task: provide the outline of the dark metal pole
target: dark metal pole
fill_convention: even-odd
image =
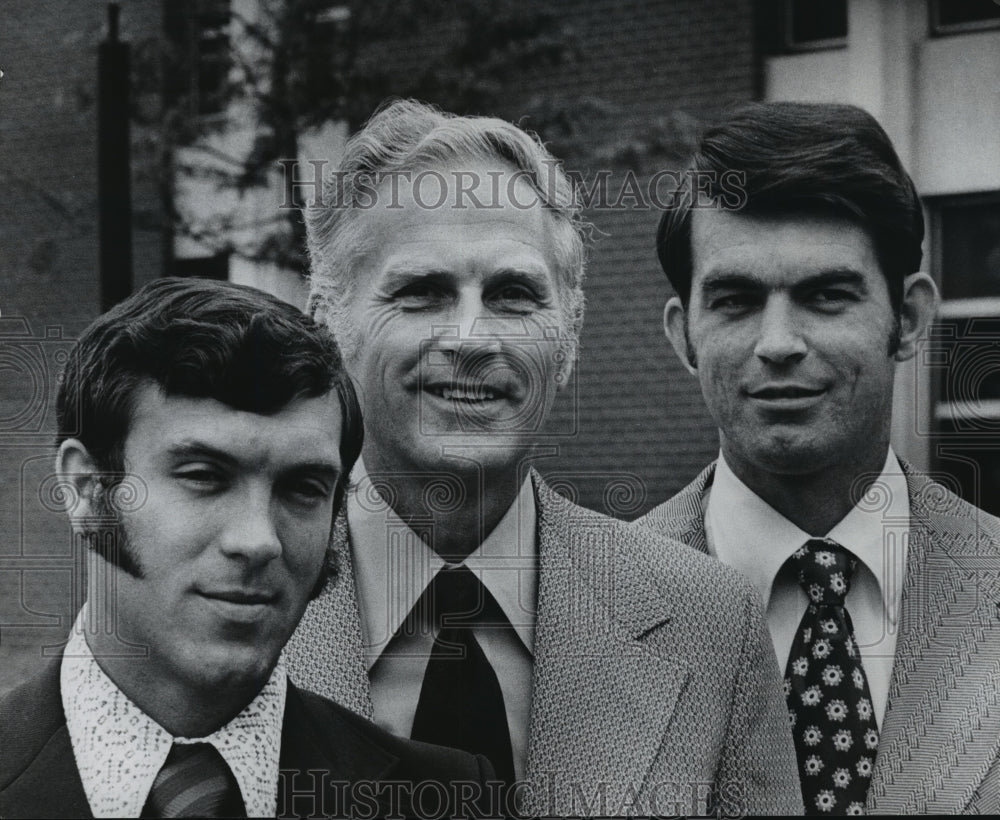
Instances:
[[[108,38],[98,46],[98,179],[101,309],[105,311],[128,296],[133,286],[132,261],[132,214],[130,189],[129,80],[129,46],[119,41],[119,3],[108,3]]]

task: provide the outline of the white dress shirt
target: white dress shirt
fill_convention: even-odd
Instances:
[[[347,514],[375,723],[404,738],[410,736],[426,667],[436,635],[429,626],[413,635],[396,635],[402,623],[445,562],[378,494],[361,464],[352,474],[354,488],[347,499]],[[536,511],[531,478],[526,479],[514,503],[481,545],[463,561],[493,595],[514,630],[473,629],[473,633],[495,672],[504,698],[516,777],[523,778],[526,764],[537,590]]]
[[[897,637],[899,605],[905,573],[910,510],[907,482],[895,455],[890,447],[882,472],[865,496],[826,536],[852,552],[859,560],[845,604],[851,618],[871,692],[874,713],[880,729],[885,711]],[[784,562],[811,537],[766,503],[734,475],[720,452],[706,507],[705,526],[710,553],[743,573],[759,591],[779,665],[783,673],[798,625],[808,605],[807,597]]]
[[[174,737],[129,699],[99,666],[84,637],[86,606],[77,618],[62,658],[60,673],[61,698],[75,760],[93,817],[139,817],[152,785],[174,743],[208,742],[216,748],[229,766],[239,786],[249,818],[276,816],[280,748],[287,684],[284,666],[280,660],[258,696],[227,724],[205,738]]]

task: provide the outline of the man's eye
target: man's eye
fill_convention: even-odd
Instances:
[[[221,487],[225,481],[225,475],[220,471],[211,467],[200,466],[196,467],[187,467],[176,470],[174,474],[177,479],[197,489],[207,490]]]
[[[725,312],[737,312],[747,310],[754,306],[758,299],[753,294],[745,293],[729,293],[717,296],[710,300],[709,305],[710,309]]]
[[[446,295],[440,287],[431,283],[423,282],[414,282],[396,290],[393,294],[393,300],[404,307],[417,308],[437,304],[445,299]]]
[[[310,480],[296,481],[288,484],[285,491],[288,497],[295,502],[307,506],[313,506],[323,503],[333,495],[333,488],[325,482]]]
[[[847,291],[839,289],[824,289],[816,293],[817,298],[824,301],[842,301],[852,298],[852,294]]]
[[[505,309],[528,310],[540,303],[541,299],[535,291],[525,285],[507,285],[493,292],[491,301]]]
[[[813,303],[823,307],[837,307],[856,300],[855,293],[843,289],[829,288],[818,290],[810,294],[810,299]]]

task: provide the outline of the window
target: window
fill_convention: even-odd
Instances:
[[[211,279],[221,281],[229,281],[229,253],[221,253],[213,256],[201,257],[175,258],[171,264],[171,275],[180,277],[189,278]]]
[[[169,67],[165,74],[165,93],[168,103],[174,105],[181,104],[192,115],[208,116],[224,113],[227,103],[226,91],[231,63],[229,33],[231,13],[229,0],[172,0],[164,5],[164,31],[172,51]]]
[[[931,0],[929,5],[931,32],[936,35],[958,33],[1000,27],[1000,5],[992,0]]]
[[[197,51],[196,78],[197,110],[200,115],[220,114],[226,110],[226,91],[230,66],[229,39],[230,11],[228,0],[201,0],[196,22]]]
[[[952,475],[965,498],[994,514],[1000,514],[1000,193],[937,199],[930,202],[933,252],[932,266],[939,282],[943,298],[940,317],[933,328],[917,364],[930,376],[933,413],[931,431],[933,468]]]
[[[335,4],[318,11],[309,32],[306,59],[306,79],[308,92],[311,98],[321,99],[328,94],[337,69],[335,62],[337,45],[342,43],[351,18],[351,8],[344,5]]]
[[[940,277],[943,298],[947,300],[985,298],[1000,298],[1000,198],[988,197],[965,197],[940,204],[937,213],[936,244],[940,249]]]
[[[848,23],[847,0],[758,0],[756,11],[757,34],[762,50],[768,54],[781,54],[842,47],[847,45]]]

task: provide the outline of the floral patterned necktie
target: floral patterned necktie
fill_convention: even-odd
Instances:
[[[858,559],[846,549],[830,539],[811,539],[789,559],[810,602],[792,642],[784,682],[798,762],[806,814],[862,814],[879,740],[870,691],[845,602]]]

